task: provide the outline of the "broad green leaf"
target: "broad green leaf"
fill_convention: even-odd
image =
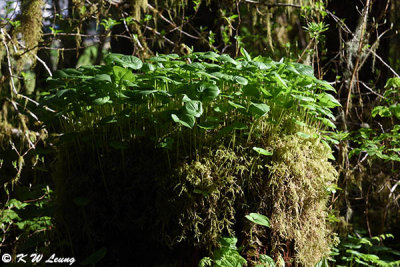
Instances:
[[[67,93],[74,93],[75,91],[75,89],[71,89],[69,88],[67,89],[62,89],[57,91],[56,96],[60,98],[62,98],[60,97]]]
[[[265,149],[257,147],[253,147],[253,150],[257,152],[259,154],[267,156],[273,155],[273,152],[271,151],[269,151]]]
[[[261,225],[266,227],[270,227],[270,222],[268,218],[268,217],[265,216],[258,213],[250,213],[250,214],[245,216],[247,219],[256,224]]]
[[[232,132],[234,130],[243,130],[248,129],[248,126],[245,124],[240,122],[236,122],[232,124],[223,128],[219,131],[219,134],[223,135]]]
[[[181,68],[192,72],[196,72],[200,70],[204,71],[205,69],[205,68],[202,64],[198,62],[193,62],[195,63],[192,63],[181,66]]]
[[[191,128],[194,126],[195,122],[195,117],[191,115],[185,114],[179,115],[179,117],[175,114],[171,114],[171,116],[174,122],[178,123],[186,127]]]
[[[190,101],[186,101],[184,104],[184,109],[185,113],[191,116],[198,117],[200,117],[203,112],[202,103],[201,101],[191,100]]]
[[[156,68],[153,64],[149,63],[143,63],[143,65],[141,71],[147,72],[151,72],[156,70]]]
[[[267,115],[270,110],[270,108],[267,104],[261,103],[251,103],[249,110],[252,114],[260,116],[263,116]]]
[[[400,119],[400,104],[394,104],[390,106],[389,109],[392,114],[397,118]]]
[[[202,59],[206,59],[217,60],[217,59],[219,56],[220,55],[216,53],[211,51],[207,51],[209,52],[196,52],[192,54],[196,55],[198,58]]]
[[[219,58],[218,57],[219,61],[227,63],[230,63],[234,65],[238,65],[238,63],[228,55],[227,54],[222,54]]]
[[[131,71],[131,70],[118,66],[114,66],[113,68],[113,72],[115,80],[119,83],[120,83],[125,81],[134,82],[136,78],[134,74]]]
[[[201,99],[205,101],[210,101],[214,99],[220,94],[220,90],[219,89],[216,85],[206,82],[201,82],[203,83],[200,83],[196,90],[201,93]]]
[[[235,249],[233,250],[237,249],[237,245],[236,247],[237,241],[238,241],[236,237],[223,237],[219,239],[219,244],[224,248]]]
[[[323,89],[327,91],[331,91],[336,92],[336,91],[328,82],[323,80],[316,79],[314,80],[316,84],[317,82],[317,84],[322,86],[322,90]]]
[[[123,66],[126,67],[130,68],[134,70],[136,70],[141,69],[141,68],[143,65],[142,61],[138,58],[134,56],[130,56],[126,55],[121,57],[122,63]]]
[[[96,75],[93,80],[96,82],[101,82],[99,83],[107,82],[105,83],[110,82],[110,83],[112,82],[111,77],[107,74],[98,74],[100,75]]]
[[[243,106],[232,101],[228,101],[228,104],[235,108],[236,109],[245,109],[243,110],[247,109]]]
[[[232,129],[237,130],[244,130],[248,129],[248,126],[246,124],[239,122],[235,122],[231,125]]]
[[[251,58],[248,52],[242,47],[240,49],[241,53],[245,58],[247,61],[251,61]]]
[[[271,66],[266,64],[262,62],[252,61],[254,62],[250,62],[259,69],[262,70],[266,70],[271,68]]]
[[[229,82],[233,82],[234,80],[234,76],[221,72],[214,72],[210,74],[222,80]]]
[[[197,126],[202,129],[208,130],[212,130],[217,128],[218,127],[218,123],[213,122],[209,122],[205,121],[207,122],[198,123]]]
[[[278,84],[286,88],[288,87],[286,83],[286,81],[284,81],[280,75],[276,72],[274,74],[276,78],[275,81],[277,81]]]
[[[248,80],[246,78],[239,76],[234,76],[234,80],[239,84],[243,85],[247,85],[248,84]]]
[[[21,219],[17,213],[13,210],[9,209],[5,209],[0,212],[0,221],[3,223],[10,223],[14,221],[20,221]]]
[[[341,106],[340,102],[333,96],[331,94],[323,93],[319,95],[318,98],[320,105],[330,108],[335,108],[333,107]]]
[[[336,126],[333,122],[326,118],[322,118],[318,117],[318,119],[320,119],[324,125],[325,125],[331,128],[336,129]]]
[[[301,95],[299,95],[291,94],[291,95],[293,98],[298,99],[305,102],[315,102],[316,100],[314,98]]]
[[[110,100],[110,97],[108,96],[104,96],[106,97],[101,97],[94,100],[93,101],[92,103],[95,105],[102,105],[106,103]]]
[[[291,63],[300,74],[312,77],[314,77],[314,71],[312,67],[313,66],[309,66],[297,63]]]
[[[168,58],[160,56],[156,56],[149,58],[148,61],[153,62],[168,62],[169,60]]]
[[[54,72],[52,78],[55,79],[60,79],[67,78],[70,76],[63,70],[58,70]]]

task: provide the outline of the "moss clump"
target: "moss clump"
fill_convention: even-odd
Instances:
[[[175,204],[180,206],[176,210],[180,229],[174,240],[175,242],[187,239],[197,245],[211,247],[217,244],[218,239],[223,234],[234,235],[233,228],[235,221],[235,217],[237,204],[237,200],[243,196],[243,192],[238,182],[244,178],[244,173],[248,170],[250,163],[247,158],[237,155],[234,151],[225,148],[221,148],[204,155],[201,159],[188,163],[184,163],[178,170],[176,176],[177,179],[174,191],[176,195]]]
[[[22,5],[21,24],[20,32],[21,32],[26,45],[26,49],[32,49],[37,46],[42,36],[42,8],[44,5],[44,0],[25,0]]]
[[[305,266],[313,265],[329,254],[334,238],[327,222],[328,186],[337,180],[337,172],[328,160],[331,150],[320,141],[316,129],[300,129],[291,123],[282,125],[286,129],[269,136],[258,136],[250,145],[244,140],[237,141],[241,144],[234,149],[228,148],[211,149],[198,160],[184,163],[177,170],[168,187],[173,188],[175,197],[172,204],[174,214],[169,218],[176,221],[167,231],[174,244],[183,240],[203,248],[211,248],[217,241],[220,236],[235,235],[234,230],[243,232],[242,244],[248,249],[247,256],[252,258],[264,251],[273,255],[283,255],[288,263],[294,261],[296,265]],[[271,229],[261,227],[254,229],[252,238],[248,234],[249,230],[243,217],[250,212],[258,212],[271,218]],[[254,145],[274,150],[272,156],[259,155],[250,148]],[[298,136],[297,131],[305,132],[310,138]]]
[[[141,10],[146,10],[147,8],[148,1],[146,0],[130,0],[130,2],[132,9],[132,15],[136,20],[140,20],[141,14]]]
[[[282,244],[289,244],[295,249],[289,253],[294,255],[296,263],[305,266],[315,265],[321,258],[328,255],[332,241],[331,232],[326,222],[328,197],[327,186],[336,181],[337,172],[328,160],[330,150],[316,138],[307,139],[295,134],[291,134],[284,136],[272,136],[269,142],[275,152],[271,162],[268,197],[271,201],[272,244],[274,249],[278,251],[283,249]],[[311,136],[315,133],[311,130],[307,133]]]

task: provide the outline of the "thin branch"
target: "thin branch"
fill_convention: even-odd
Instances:
[[[300,5],[285,3],[272,3],[274,4],[259,2],[260,1],[246,0],[243,2],[247,3],[260,5],[265,6],[270,8],[273,7],[289,7],[298,8],[302,8],[302,6]]]
[[[366,88],[372,93],[380,97],[381,98],[385,98],[384,96],[374,91],[373,90],[373,89],[368,86],[367,85],[367,84],[360,80],[359,80],[354,81],[362,84],[363,84],[365,88]]]
[[[176,30],[177,30],[183,34],[194,39],[199,40],[200,38],[190,34],[182,30],[182,24],[181,26],[177,26],[174,22],[164,17],[161,12],[160,12],[151,5],[149,4],[146,5],[154,12],[157,13],[158,16],[168,23],[174,27],[173,29],[168,32],[172,32]]]
[[[11,84],[12,91],[17,97],[18,93],[15,86],[13,77],[10,53],[9,50],[8,46],[4,38],[2,38],[2,41],[5,47],[7,56],[8,65],[8,69],[10,74]],[[4,37],[5,35],[4,30],[2,29],[0,29]]]
[[[332,17],[335,21],[340,27],[343,30],[347,33],[351,35],[353,39],[355,37],[354,33],[351,31],[343,21],[331,12],[328,10],[326,10],[327,14]],[[371,53],[380,60],[382,64],[386,66],[395,76],[400,78],[400,75],[395,71],[375,52],[370,48],[368,48],[368,52]],[[387,32],[385,31],[379,36],[380,37]]]
[[[345,114],[347,115],[349,111],[352,90],[353,88],[353,83],[359,70],[360,56],[361,55],[364,42],[365,33],[367,24],[367,20],[369,12],[370,2],[370,0],[367,0],[366,6],[365,7],[363,11],[363,20],[361,25],[360,34],[360,39],[358,45],[358,54],[349,84],[348,93],[346,104],[346,110]]]
[[[396,77],[400,78],[399,74],[390,67],[381,57],[372,50],[371,49],[371,53],[380,60],[382,64],[386,66]]]

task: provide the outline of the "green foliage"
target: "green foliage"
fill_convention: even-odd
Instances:
[[[384,103],[387,105],[379,105],[374,107],[371,113],[372,117],[375,118],[380,117],[384,119],[388,118],[392,121],[387,127],[388,123],[385,123],[386,129],[380,123],[380,129],[365,127],[367,128],[360,128],[351,138],[358,146],[349,152],[349,157],[356,155],[360,155],[364,153],[372,158],[382,159],[387,162],[390,161],[400,161],[400,125],[397,123],[400,119],[400,105],[399,103],[400,99],[399,94],[400,82],[400,78],[392,78],[387,81],[386,86],[387,89],[384,94]]]
[[[0,228],[4,234],[0,238],[0,245],[5,245],[15,240],[8,240],[9,234],[12,232],[17,233],[16,240],[24,240],[25,244],[19,249],[26,249],[32,247],[42,246],[43,244],[35,243],[34,237],[42,236],[44,232],[48,230],[53,226],[51,208],[51,199],[52,191],[47,187],[43,188],[39,185],[30,189],[23,187],[18,188],[17,194],[16,198],[9,199],[1,208],[0,213]]]
[[[205,257],[199,261],[199,267],[210,266],[221,267],[230,266],[239,267],[248,264],[246,260],[240,255],[238,250],[236,246],[237,238],[233,237],[225,237],[220,239],[219,244],[220,248],[213,252],[213,260],[209,257]],[[270,227],[269,219],[265,216],[257,213],[251,213],[245,216],[247,219],[255,224],[267,227]],[[270,257],[266,255],[260,255],[259,260],[260,264],[255,265],[261,267],[275,267],[276,265],[274,260]]]
[[[322,33],[328,30],[328,26],[330,25],[327,25],[323,22],[315,23],[317,22],[311,22],[306,25],[308,26],[303,28],[309,33],[311,38],[318,39],[319,39]]]
[[[220,248],[213,252],[213,259],[206,257],[202,259],[199,263],[199,267],[211,266],[216,267],[240,267],[246,264],[248,262],[240,255],[236,246],[237,238],[233,237],[225,237],[220,239],[219,244]]]
[[[330,232],[326,226],[326,203],[329,192],[325,189],[335,182],[335,172],[328,160],[332,152],[323,142],[326,136],[321,131],[334,127],[332,109],[340,105],[330,93],[333,89],[328,83],[315,78],[311,67],[295,63],[276,62],[264,57],[251,57],[242,49],[243,57],[235,59],[228,55],[211,52],[193,53],[183,57],[174,54],[153,56],[144,62],[135,57],[113,54],[106,55],[103,66],[83,66],[76,69],[59,70],[48,80],[51,90],[42,98],[41,105],[50,107],[56,111],[55,115],[46,119],[45,124],[59,125],[63,134],[60,139],[64,155],[79,155],[75,152],[83,149],[106,159],[116,150],[120,152],[123,159],[135,162],[136,158],[128,153],[130,147],[162,149],[170,167],[165,174],[152,179],[166,191],[155,199],[156,212],[160,212],[161,224],[164,230],[160,240],[172,246],[179,242],[188,242],[196,246],[210,249],[217,244],[219,238],[224,233],[234,236],[235,215],[239,212],[247,214],[246,206],[271,217],[271,236],[267,237],[265,230],[254,226],[251,232],[250,242],[252,246],[261,240],[270,239],[272,250],[279,251],[283,243],[290,242],[294,244],[296,259],[299,263],[314,262],[328,252],[331,241]],[[253,222],[267,226],[270,222],[256,212],[249,215]],[[66,190],[64,176],[60,175],[57,180],[59,190]],[[122,166],[122,171],[128,173],[142,166]],[[108,172],[102,165],[96,162],[101,173]],[[233,257],[237,256],[232,247],[226,251]],[[158,201],[169,197],[169,206]],[[103,184],[109,183],[103,175]],[[62,172],[69,173],[71,169]]]
[[[377,158],[382,159],[386,161],[400,161],[400,155],[399,157],[400,147],[400,125],[395,125],[390,131],[383,133],[379,134],[377,130],[369,128],[361,128],[355,136],[354,134],[353,141],[359,146],[353,149],[349,154],[349,157],[363,153],[373,158]]]
[[[335,256],[336,266],[400,266],[400,260],[395,260],[400,257],[400,252],[392,249],[383,245],[383,241],[388,238],[395,238],[390,234],[384,234],[370,238],[364,237],[357,233],[346,236],[348,237],[339,243],[338,249],[332,254]]]
[[[268,218],[266,216],[256,213],[250,213],[250,214],[245,216],[248,220],[258,225],[261,225],[266,227],[270,227],[270,223]]]
[[[137,57],[111,54],[105,58],[106,66],[83,66],[77,69],[58,70],[48,82],[54,87],[41,103],[56,109],[59,115],[74,120],[79,119],[85,128],[83,121],[90,121],[89,126],[103,123],[106,115],[100,115],[106,110],[115,110],[107,116],[113,116],[116,121],[120,120],[123,112],[123,117],[146,116],[170,116],[170,120],[188,128],[206,124],[208,128],[217,128],[221,126],[222,118],[227,115],[233,119],[223,122],[226,126],[239,122],[259,122],[261,118],[267,117],[271,125],[281,123],[284,114],[294,114],[308,124],[321,124],[333,128],[331,108],[340,105],[328,91],[334,90],[330,85],[315,78],[309,68],[300,64],[275,62],[260,56],[250,61],[244,58],[233,59],[227,55],[219,55],[212,52],[194,53],[188,56],[194,63],[186,63],[185,59],[173,54],[156,56],[143,63]],[[217,118],[213,123],[209,122],[211,117]],[[240,115],[243,121],[234,121]]]

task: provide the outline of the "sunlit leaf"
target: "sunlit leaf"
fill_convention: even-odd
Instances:
[[[256,224],[268,227],[270,227],[270,223],[269,218],[261,214],[257,213],[250,213],[250,214],[245,216],[248,220]]]
[[[270,110],[270,108],[267,104],[261,103],[251,103],[249,110],[252,114],[260,116],[263,116],[267,115]]]
[[[179,117],[175,114],[171,114],[172,119],[177,123],[178,123],[186,127],[191,128],[194,126],[195,122],[195,117],[191,115],[185,114],[179,115]]]

